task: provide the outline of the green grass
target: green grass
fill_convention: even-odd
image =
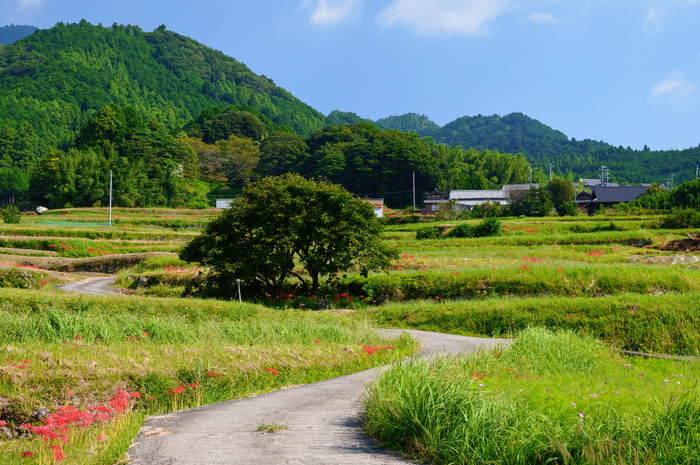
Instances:
[[[347,277],[323,287],[323,295],[313,299],[290,282],[287,297],[268,301],[275,309],[247,303],[180,298],[201,276],[196,264],[185,264],[172,254],[151,257],[120,273],[118,283],[127,288],[143,275],[150,283],[136,292],[159,297],[89,297],[47,292],[48,284],[39,292],[0,290],[0,398],[9,400],[5,418],[26,419],[33,408],[44,404],[54,411],[63,405],[103,404],[121,388],[144,394],[134,401],[135,413],[99,433],[76,433],[73,449],[66,447],[69,463],[115,463],[122,457],[144,415],[264,392],[290,385],[307,383],[399,360],[416,350],[412,342],[404,338],[370,356],[360,345],[388,345],[368,328],[375,326],[413,328],[469,335],[506,337],[531,326],[558,328],[637,351],[694,355],[700,350],[697,334],[700,291],[696,265],[670,265],[674,254],[660,249],[665,243],[699,231],[660,230],[657,216],[618,216],[593,217],[504,218],[504,235],[493,238],[416,240],[416,231],[427,226],[423,223],[386,227],[384,241],[398,248],[401,258],[390,268],[364,278],[348,270]],[[570,337],[565,344],[541,335],[545,344],[514,347],[529,364],[508,358],[510,351],[486,358],[491,368],[470,367],[462,360],[433,367],[424,375],[447,373],[439,385],[475,388],[474,380],[506,361],[528,378],[526,386],[541,386],[526,398],[512,395],[513,380],[466,399],[480,415],[468,428],[503,440],[482,448],[513,452],[511,463],[525,463],[525,457],[554,457],[562,463],[596,463],[593,458],[622,450],[626,462],[661,463],[658,444],[666,444],[668,458],[694,442],[673,429],[696,427],[685,414],[693,411],[695,403],[678,398],[666,409],[645,401],[638,404],[638,425],[626,415],[624,435],[614,437],[614,422],[585,423],[594,410],[586,410],[584,422],[570,423],[570,400],[562,389],[587,380],[589,389],[607,390],[593,381],[606,373],[604,356],[590,356],[593,340]],[[52,211],[40,216],[23,216],[21,224],[0,226],[0,246],[23,249],[25,254],[58,249],[63,257],[99,256],[103,253],[175,252],[216,214],[216,210],[113,209],[113,228],[87,226],[107,221],[106,208]],[[28,462],[19,457],[27,441],[0,441],[0,455],[14,465]],[[322,296],[332,301],[338,314],[294,310],[311,307]],[[426,457],[427,441],[407,441],[400,446],[419,457]],[[12,265],[44,258],[18,256],[6,259]],[[435,404],[436,418],[448,401],[445,396]],[[547,366],[577,374],[567,377],[547,370]],[[640,434],[653,438],[638,447],[634,442]],[[617,440],[585,441],[603,433]],[[640,362],[648,373],[655,372],[654,362]],[[544,395],[559,388],[555,403]],[[453,363],[467,374],[455,378]],[[72,270],[81,264],[61,257]],[[428,224],[454,227],[461,221]],[[511,429],[519,434],[497,436]],[[41,224],[56,220],[63,225]]]
[[[700,436],[696,433],[700,424],[700,401],[696,394],[700,366],[695,362],[664,360],[624,359],[608,346],[598,343],[591,337],[582,338],[571,332],[552,332],[539,328],[530,328],[518,334],[516,342],[510,347],[481,352],[469,358],[444,358],[429,362],[413,360],[396,365],[368,388],[365,419],[365,430],[387,447],[397,449],[412,457],[433,463],[476,464],[504,463],[509,464],[551,463],[582,464],[656,463],[662,464],[694,463],[700,459]]]
[[[478,301],[448,301],[437,304],[435,300],[382,305],[366,311],[378,326],[404,328],[483,337],[503,337],[530,326],[544,326],[551,328],[567,329],[607,341],[622,349],[651,353],[685,355],[695,355],[700,353],[700,341],[697,336],[697,329],[700,324],[700,294],[668,295],[645,295],[624,294],[613,297],[599,298],[582,297],[534,298],[495,298]]]
[[[0,396],[3,400],[1,419],[14,427],[29,421],[31,412],[42,405],[54,412],[65,405],[83,409],[91,405],[109,406],[109,399],[121,391],[139,393],[140,397],[132,399],[135,416],[119,417],[116,426],[71,430],[71,445],[63,446],[70,463],[114,463],[132,440],[141,414],[155,414],[263,393],[289,386],[314,382],[394,362],[415,353],[416,343],[406,336],[390,341],[376,334],[367,322],[331,313],[293,310],[279,311],[256,305],[208,300],[114,296],[91,296],[1,289],[0,299]],[[41,440],[0,441],[3,463],[26,463],[20,455],[30,447],[48,457],[49,451]],[[362,349],[363,345],[386,347],[371,354]],[[85,450],[97,451],[97,456],[84,457]]]

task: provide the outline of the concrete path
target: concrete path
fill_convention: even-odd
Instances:
[[[358,401],[364,393],[364,385],[374,379],[384,367],[316,383],[277,391],[251,398],[231,401],[180,411],[148,418],[131,447],[128,456],[134,465],[284,464],[305,465],[328,464],[367,465],[410,463],[404,459],[377,448],[377,444],[363,435],[358,417],[361,407]],[[480,347],[491,346],[508,341],[448,335],[419,331],[408,332],[423,343],[421,357],[430,357],[437,353],[469,353]],[[289,429],[274,433],[255,432],[261,424],[285,425]],[[399,336],[402,330],[380,330],[390,335]]]
[[[104,278],[95,278],[80,282],[71,283],[56,287],[55,289],[93,295],[113,295],[119,293],[109,288],[116,281],[116,277],[108,277]]]

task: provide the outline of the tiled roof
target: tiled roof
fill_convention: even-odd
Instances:
[[[644,186],[624,186],[622,187],[595,187],[593,190],[593,203],[611,203],[630,202],[635,200],[648,189]]]
[[[501,190],[508,191],[529,191],[531,186],[532,187],[536,188],[534,189],[539,189],[540,185],[539,183],[535,183],[531,184],[512,184],[504,185]]]
[[[508,200],[509,198],[507,192],[502,190],[452,190],[450,193],[450,200]]]

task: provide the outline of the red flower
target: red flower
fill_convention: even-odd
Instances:
[[[265,368],[265,370],[269,372],[274,376],[280,375],[279,374],[279,373],[276,369],[272,368]]]
[[[318,343],[322,342],[318,339],[314,340],[314,343]]]
[[[82,335],[79,334],[74,337],[77,339],[83,338],[82,337]]]
[[[143,335],[148,336],[151,334],[149,332],[145,332],[144,330]]]
[[[33,452],[31,451],[27,451],[22,454],[22,457],[33,457]]]

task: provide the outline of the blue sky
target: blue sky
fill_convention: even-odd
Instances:
[[[441,126],[462,116],[523,113],[580,140],[588,138],[640,149],[646,144],[653,150],[686,148],[700,144],[700,0],[201,0],[197,2],[178,0],[124,0],[106,3],[83,0],[0,0],[0,24],[29,24],[45,29],[59,22],[77,22],[84,18],[92,24],[135,24],[149,32],[162,24],[247,64],[256,73],[265,75],[300,99],[325,114],[337,109],[373,119],[413,112],[426,115]]]

